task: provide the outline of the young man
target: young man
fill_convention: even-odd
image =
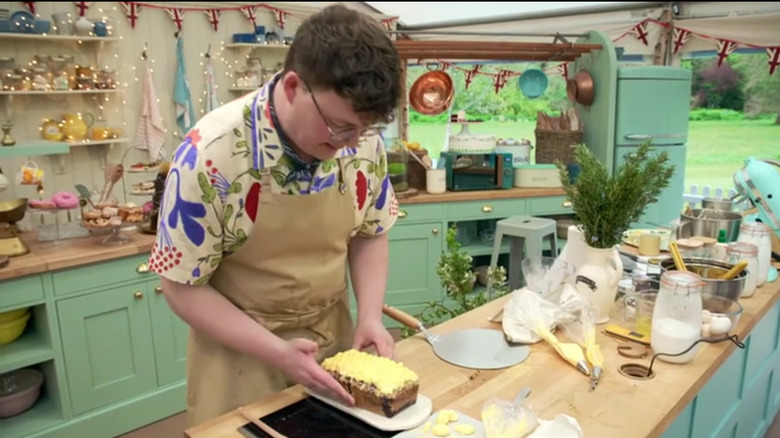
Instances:
[[[256,92],[228,104],[204,116],[174,153],[161,209],[158,236],[149,262],[161,277],[163,291],[173,311],[192,327],[188,352],[188,420],[192,426],[297,383],[328,394],[349,404],[354,400],[318,364],[323,358],[345,349],[374,347],[380,355],[394,356],[394,342],[381,320],[388,268],[387,232],[396,221],[397,205],[387,174],[385,150],[375,126],[390,122],[400,96],[400,60],[391,40],[374,20],[338,4],[322,10],[302,23],[286,58],[284,70]],[[347,262],[358,305],[357,325],[353,325],[349,310],[346,277]]]

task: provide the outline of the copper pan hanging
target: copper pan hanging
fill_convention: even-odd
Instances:
[[[567,93],[568,99],[584,106],[589,106],[593,103],[595,95],[593,78],[587,70],[581,70],[571,79],[567,80]]]
[[[454,96],[454,87],[452,79],[445,71],[439,70],[431,70],[419,77],[412,86],[409,92],[409,102],[413,109],[418,112],[425,115],[438,115],[446,111],[451,104]]]

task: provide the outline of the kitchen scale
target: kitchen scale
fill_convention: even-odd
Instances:
[[[16,223],[21,221],[24,217],[28,204],[28,198],[20,198],[12,200],[0,201],[0,223],[4,223],[8,224],[8,231],[7,236],[0,237],[0,256],[12,257],[24,255],[29,253],[29,249],[18,235],[19,233]]]
[[[404,431],[383,431],[375,428],[313,397],[308,397],[259,419],[265,423],[273,429],[289,438],[391,438]],[[251,423],[247,423],[236,430],[247,438],[273,438]]]

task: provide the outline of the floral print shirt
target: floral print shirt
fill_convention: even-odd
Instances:
[[[220,107],[204,116],[189,133],[173,155],[160,208],[157,237],[148,263],[153,271],[173,281],[186,284],[205,284],[219,265],[222,258],[236,251],[247,241],[255,220],[263,211],[258,210],[259,198],[265,190],[297,197],[338,188],[339,159],[344,161],[345,180],[354,200],[355,227],[352,234],[369,237],[386,233],[397,220],[398,206],[387,172],[386,154],[382,140],[377,136],[365,138],[356,148],[343,148],[336,158],[321,162],[313,172],[297,173],[293,179],[289,177],[295,166],[285,153],[270,116],[268,101],[270,91],[267,85],[259,90]],[[271,187],[261,187],[261,170],[270,170]],[[252,132],[252,117],[256,118],[257,132]]]

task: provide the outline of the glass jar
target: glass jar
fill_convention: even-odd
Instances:
[[[23,77],[20,75],[11,73],[4,77],[3,76],[2,86],[4,91],[21,91],[23,84]]]
[[[749,262],[746,268],[748,275],[745,280],[745,284],[742,292],[739,298],[745,298],[753,296],[757,287],[758,267],[758,254],[759,250],[757,246],[751,243],[743,242],[731,242],[728,246],[726,251],[729,263],[735,264],[743,260]]]
[[[56,72],[54,77],[52,81],[52,89],[59,91],[65,91],[69,90],[69,77],[67,72],[63,69]]]
[[[92,90],[94,87],[94,80],[93,76],[77,76],[76,81],[76,90]]]
[[[68,73],[69,89],[73,90],[77,89],[76,76],[76,65],[74,57],[71,55],[66,55],[62,57],[65,59],[64,70]]]
[[[21,85],[14,90],[21,91],[28,91],[32,89],[32,72],[28,69],[23,67],[19,67],[15,69],[15,73],[21,77]]]
[[[48,72],[46,68],[40,67],[33,67],[32,70],[32,81],[31,85],[33,90],[38,91],[47,91],[51,89],[51,82],[48,78]]]
[[[766,282],[771,262],[771,254],[772,250],[771,237],[772,230],[767,224],[760,222],[743,222],[740,227],[740,232],[737,241],[741,242],[754,244],[758,249],[757,259],[758,263],[756,281],[756,286],[760,287]]]
[[[246,69],[242,68],[238,70],[234,73],[235,79],[235,87],[240,88],[244,88],[248,87],[247,82],[247,74]]]
[[[655,354],[662,353],[658,358],[664,361],[674,363],[687,363],[694,358],[698,350],[699,345],[691,346],[701,338],[702,324],[702,300],[701,293],[703,285],[702,277],[689,271],[665,271],[661,277],[660,286],[655,302],[652,315],[651,332],[651,346]],[[677,356],[666,356],[671,353]]]
[[[95,89],[112,89],[116,88],[116,75],[115,70],[106,68],[99,70],[96,75],[95,82]]]
[[[399,151],[387,151],[388,175],[391,183],[395,192],[398,193],[406,191],[409,189],[407,175],[408,154],[404,149]]]

